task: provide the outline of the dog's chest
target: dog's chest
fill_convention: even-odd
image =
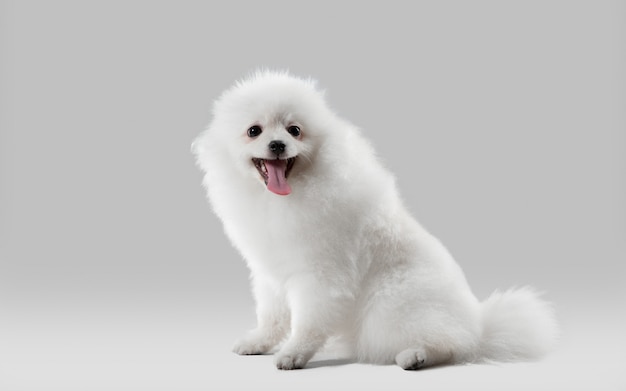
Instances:
[[[313,205],[301,205],[291,202],[269,202],[252,207],[248,206],[240,210],[237,221],[231,221],[231,237],[250,265],[259,268],[280,278],[280,275],[287,275],[299,270],[323,267],[324,262],[335,262],[336,258],[345,259],[354,256],[353,252],[358,251],[359,224],[354,215],[351,219],[345,208],[341,214],[317,208]]]

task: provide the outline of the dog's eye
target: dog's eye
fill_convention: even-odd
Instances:
[[[294,125],[287,127],[288,134],[289,133],[294,137],[298,137],[301,133],[301,131],[299,127]]]
[[[249,137],[254,138],[258,136],[262,133],[262,128],[256,124],[248,129],[247,134]]]

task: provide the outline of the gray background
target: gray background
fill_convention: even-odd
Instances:
[[[626,3],[601,1],[473,2],[388,2],[366,6],[363,2],[279,2],[103,1],[5,1],[0,3],[0,388],[4,390],[179,390],[263,388],[448,389],[625,389],[624,360],[626,317],[623,309],[625,256]],[[564,334],[558,351],[540,363],[444,368],[410,374],[394,368],[315,360],[309,370],[287,373],[274,370],[270,357],[239,357],[229,352],[232,341],[255,323],[245,266],[225,239],[204,198],[200,175],[189,152],[192,139],[209,123],[211,101],[232,82],[259,66],[290,69],[295,74],[316,77],[326,89],[332,106],[344,117],[362,127],[398,180],[405,201],[417,218],[446,243],[463,267],[476,294],[484,299],[493,289],[532,283],[555,303]]]

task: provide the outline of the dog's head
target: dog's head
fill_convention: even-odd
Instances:
[[[316,89],[314,81],[296,78],[285,73],[259,72],[250,78],[239,82],[225,93],[215,102],[213,120],[208,130],[194,142],[194,150],[203,169],[208,173],[215,170],[225,170],[224,165],[231,165],[248,180],[255,180],[275,194],[290,195],[292,178],[305,174],[321,144],[328,119],[333,117],[326,105],[322,92]]]

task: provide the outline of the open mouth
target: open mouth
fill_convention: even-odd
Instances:
[[[274,193],[281,195],[287,195],[291,193],[291,188],[287,181],[287,178],[295,162],[296,157],[292,157],[287,159],[273,159],[251,158],[254,165],[264,181],[268,189]]]

